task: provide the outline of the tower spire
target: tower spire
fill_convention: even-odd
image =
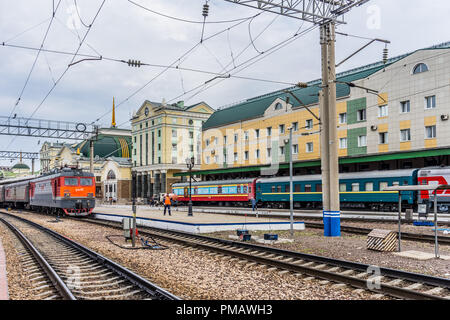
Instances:
[[[115,114],[115,105],[114,96],[113,98],[113,102],[112,117],[112,122],[111,127],[115,128],[116,127]]]

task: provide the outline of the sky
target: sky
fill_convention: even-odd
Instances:
[[[129,128],[131,115],[146,101],[175,103],[182,100],[187,106],[203,101],[217,109],[243,100],[304,82],[321,78],[320,41],[319,30],[307,22],[249,8],[222,0],[209,0],[209,13],[204,26],[202,12],[206,0],[0,0],[0,116],[7,117],[16,113],[16,117],[91,123],[104,127],[110,127],[113,96],[116,104],[116,122],[123,128]],[[444,42],[450,41],[450,21],[447,15],[450,10],[450,2],[446,0],[421,1],[417,0],[372,0],[344,15],[345,24],[339,24],[336,31],[355,36],[390,40],[388,56],[392,57]],[[38,152],[45,138],[17,137],[0,135],[0,151]],[[384,43],[375,42],[339,67],[337,73],[381,60]],[[336,61],[341,61],[370,40],[337,34],[336,45]],[[121,61],[138,60],[151,66],[132,67]],[[43,44],[42,49],[71,53],[63,54],[20,48],[16,46],[38,49]],[[229,74],[249,78],[215,78],[217,74]],[[86,56],[74,56],[75,52],[103,59],[81,61]],[[18,161],[0,160],[0,165],[12,165]],[[54,6],[58,8],[52,20]],[[79,62],[69,67],[70,62]]]

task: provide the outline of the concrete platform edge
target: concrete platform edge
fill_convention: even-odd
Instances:
[[[9,300],[8,285],[7,277],[6,264],[6,257],[1,240],[0,241],[0,300]]]

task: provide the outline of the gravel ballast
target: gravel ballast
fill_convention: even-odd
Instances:
[[[169,243],[169,250],[128,250],[119,248],[105,238],[109,235],[122,235],[120,230],[94,225],[84,222],[65,219],[59,223],[51,223],[52,217],[33,213],[19,213],[17,215],[43,225],[76,241],[90,248],[128,268],[183,299],[216,300],[229,300],[233,299],[242,300],[291,300],[328,299],[349,300],[388,299],[384,297],[378,297],[368,292],[354,292],[354,288],[346,287],[338,289],[332,288],[332,284],[321,284],[315,279],[307,280],[289,273],[280,274],[276,271],[270,271],[259,266],[250,266],[237,260],[228,259],[210,255],[210,252],[199,251]]]

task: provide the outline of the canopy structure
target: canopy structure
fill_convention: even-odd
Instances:
[[[437,229],[437,196],[436,192],[439,190],[443,190],[450,189],[450,185],[441,185],[435,184],[437,185],[419,185],[397,186],[392,186],[384,188],[383,191],[397,191],[399,194],[399,212],[398,217],[399,229],[398,233],[399,237],[398,250],[400,253],[401,249],[401,191],[431,191],[434,195],[434,215],[435,237],[435,257],[439,259],[439,251]]]

